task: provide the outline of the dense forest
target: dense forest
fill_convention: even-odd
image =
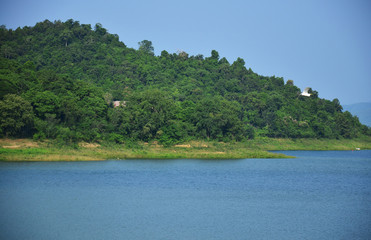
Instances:
[[[93,29],[90,24],[82,24],[71,19],[65,22],[45,20],[32,27],[25,27],[14,30],[0,26],[0,137],[32,137],[36,139],[56,139],[63,142],[92,141],[106,140],[121,143],[128,141],[150,141],[155,140],[165,145],[169,145],[191,139],[213,139],[221,141],[240,141],[260,136],[287,138],[353,138],[362,135],[370,135],[370,128],[360,123],[358,118],[343,110],[338,99],[329,100],[318,98],[318,92],[309,89],[310,96],[302,96],[299,88],[295,86],[293,81],[273,76],[269,77],[259,75],[246,67],[243,59],[239,58],[231,64],[214,49],[208,58],[201,55],[191,56],[182,50],[174,54],[163,50],[160,56],[155,56],[151,41],[145,40],[138,43],[138,50],[126,47],[117,35],[109,33],[101,24],[96,24]]]

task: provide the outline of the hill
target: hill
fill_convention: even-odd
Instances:
[[[363,103],[357,103],[348,105],[344,105],[344,110],[351,112],[351,113],[359,118],[360,122],[370,127],[371,125],[371,103],[369,102],[365,102]]]
[[[342,112],[342,107],[337,99],[331,101],[319,98],[316,91],[309,89],[310,96],[302,96],[292,80],[284,81],[282,77],[262,76],[245,67],[245,61],[239,58],[231,64],[214,49],[208,58],[201,55],[189,56],[186,52],[170,53],[162,51],[160,56],[155,56],[153,44],[147,40],[140,41],[138,50],[126,47],[116,34],[111,34],[100,24],[95,24],[94,29],[88,24],[82,24],[71,19],[65,22],[44,20],[33,27],[25,27],[14,30],[0,27],[0,92],[1,136],[28,137],[32,136],[36,139],[55,138],[63,142],[110,140],[120,143],[140,140],[145,141],[157,140],[163,144],[168,145],[191,139],[212,139],[223,141],[251,139],[255,136],[290,138],[351,138],[370,133],[370,129],[360,123],[358,119],[347,112]]]

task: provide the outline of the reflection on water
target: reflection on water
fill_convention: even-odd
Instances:
[[[291,151],[285,153],[298,157],[295,159],[196,160],[132,160],[89,162],[64,162],[0,163],[0,239],[367,239],[371,234],[371,151]]]

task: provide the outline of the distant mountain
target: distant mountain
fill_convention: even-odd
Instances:
[[[358,103],[347,105],[343,105],[343,107],[344,111],[348,111],[354,115],[358,116],[360,122],[371,127],[371,102],[366,102],[362,103]]]

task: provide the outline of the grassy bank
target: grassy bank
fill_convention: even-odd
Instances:
[[[371,137],[365,137],[363,138],[348,140],[344,139],[340,140],[297,139],[280,139],[260,138],[244,142],[234,142],[230,143],[199,141],[193,141],[170,147],[164,147],[155,143],[114,144],[108,143],[95,144],[83,143],[73,146],[62,146],[50,141],[38,142],[28,139],[0,139],[0,161],[93,161],[111,159],[179,159],[183,158],[196,159],[230,159],[253,158],[280,158],[289,157],[282,154],[268,152],[267,150],[353,150],[357,148],[366,149],[371,149]]]
[[[183,158],[196,159],[229,159],[252,158],[281,158],[288,157],[282,154],[271,153],[263,150],[259,150],[243,148],[239,145],[233,144],[227,144],[208,142],[191,142],[186,144],[169,147],[164,147],[155,143],[136,143],[129,146],[105,143],[99,144],[90,144],[82,143],[77,146],[60,146],[51,142],[35,142],[31,140],[23,139],[14,140],[4,139],[0,143],[0,160],[5,161],[88,161],[112,159],[179,159]]]
[[[246,148],[252,148],[262,150],[354,150],[358,148],[365,150],[366,149],[371,149],[371,137],[364,136],[359,138],[353,139],[284,139],[262,138],[258,138],[251,141],[246,142]]]

